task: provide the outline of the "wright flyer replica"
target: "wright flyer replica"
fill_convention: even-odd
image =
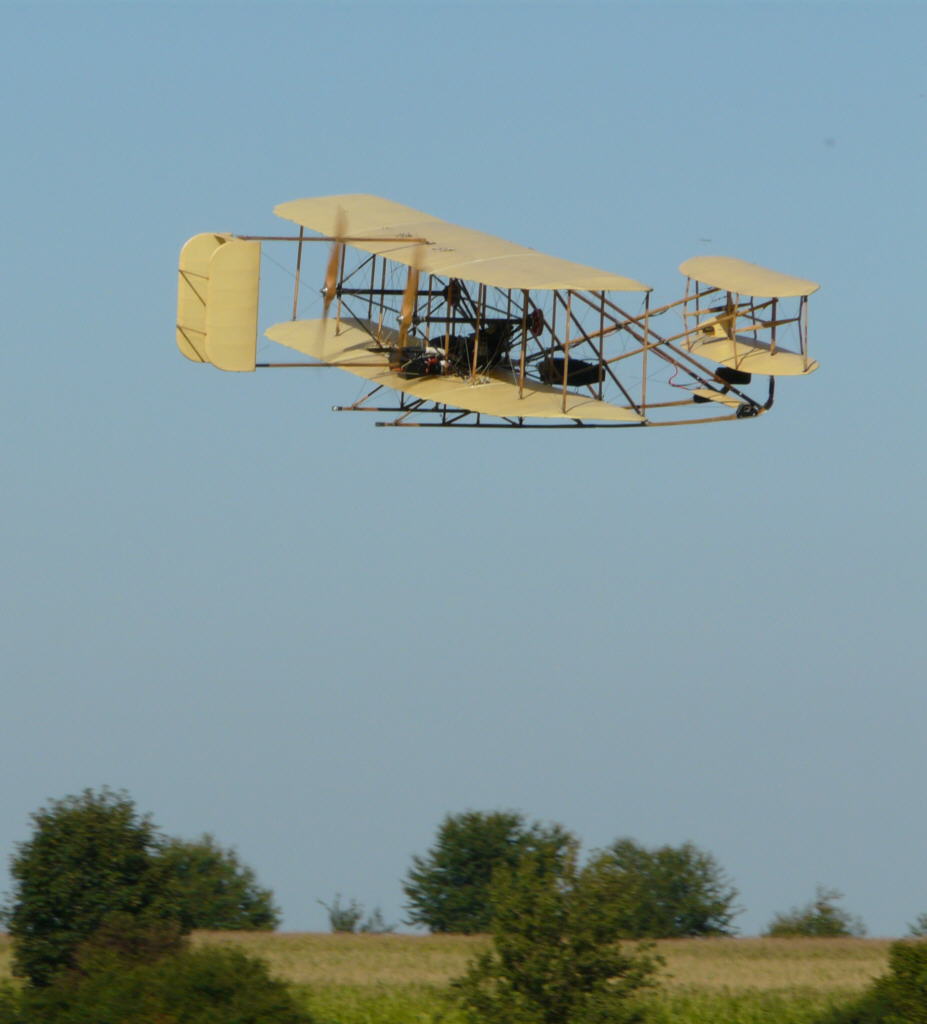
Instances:
[[[459,227],[392,201],[362,193],[296,200],[276,206],[274,213],[298,226],[298,234],[264,236],[198,233],[181,248],[176,339],[181,352],[193,361],[231,372],[273,368],[337,368],[357,377],[362,395],[338,411],[368,411],[389,416],[376,425],[458,427],[657,427],[753,418],[772,408],[776,377],[813,373],[819,364],[808,353],[808,297],[819,288],[818,284],[736,259],[698,255],[679,266],[686,280],[683,298],[658,307],[651,302],[651,288],[629,277],[570,262],[468,228]],[[274,346],[264,346],[258,359],[259,292],[264,245],[285,245],[293,250],[291,317],[265,329]],[[312,243],[328,243],[318,317],[300,320],[299,307]],[[282,346],[298,356],[264,359],[264,349]]]

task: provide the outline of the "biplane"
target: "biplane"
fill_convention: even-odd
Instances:
[[[295,200],[274,207],[277,215],[298,225],[298,233],[286,235],[197,234],[181,248],[176,342],[187,359],[235,372],[277,368],[335,367],[362,379],[359,398],[335,410],[389,414],[377,426],[510,427],[633,427],[693,424],[753,418],[772,408],[777,376],[804,376],[818,368],[808,351],[808,300],[818,284],[726,256],[696,256],[679,266],[686,282],[683,297],[660,306],[651,302],[651,287],[629,277],[584,266],[452,224],[387,199],[357,194]],[[258,313],[263,244],[287,245],[294,251],[292,316],[267,328],[266,338],[299,357],[258,359]],[[316,318],[299,318],[304,288],[304,256],[312,242],[329,244]]]

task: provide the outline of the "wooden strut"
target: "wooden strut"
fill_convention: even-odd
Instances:
[[[298,241],[295,277],[293,303],[292,319],[295,321],[297,319],[302,253],[304,237],[304,230],[301,225]]]
[[[387,364],[381,361],[368,363],[356,361],[352,362],[291,362],[269,363],[255,363],[256,368],[339,368],[350,369],[355,367],[387,369]]]
[[[719,290],[713,288],[694,296],[688,294],[682,299],[664,305],[655,310],[650,309],[648,293],[644,313],[633,317],[612,301],[606,299],[604,291],[599,293],[601,305],[606,305],[623,319],[620,324],[612,317],[614,328],[605,328],[605,334],[624,329],[640,344],[640,348],[600,361],[603,367],[625,396],[630,405],[639,413],[649,408],[688,404],[688,401],[676,403],[652,403],[648,405],[643,397],[641,405],[636,404],[610,367],[612,363],[639,355],[646,361],[646,354],[651,351],[704,386],[709,387],[718,380],[713,371],[699,363],[693,356],[676,348],[671,342],[687,337],[687,331],[665,338],[655,332],[650,325],[650,318],[691,300]],[[736,387],[726,384],[727,389],[743,401],[755,407],[759,404]],[[584,294],[578,291],[573,294],[593,309],[600,309]],[[555,291],[555,309],[557,300],[564,301]],[[554,342],[563,347],[562,343],[554,336]],[[667,347],[677,358],[664,351]],[[591,336],[585,336],[582,341],[589,340]],[[692,365],[686,367],[680,360]],[[651,336],[657,340],[650,342]]]
[[[371,243],[375,242],[394,243],[402,243],[410,245],[431,245],[430,240],[423,238],[372,236],[346,236],[342,237],[328,236],[314,236],[304,237],[300,235],[234,235],[230,237],[240,240],[271,241],[315,243],[320,242],[328,243],[337,242],[350,244],[360,242]]]
[[[519,397],[524,398],[528,365],[548,352],[563,351],[562,410],[566,414],[572,349],[588,343],[600,367],[598,383],[587,385],[591,396],[603,400],[606,372],[632,408],[645,418],[641,423],[587,423],[525,424],[522,417],[501,417],[502,422],[484,424],[479,415],[464,409],[449,419],[449,407],[426,409],[422,398],[409,401],[402,391],[399,420],[377,425],[400,426],[520,427],[524,429],[558,429],[682,425],[742,418],[733,413],[657,423],[646,421],[645,410],[690,405],[692,400],[647,403],[647,362],[650,351],[704,387],[716,388],[719,380],[713,371],[671,343],[689,338],[689,330],[663,337],[652,329],[652,318],[682,305],[684,317],[703,316],[710,312],[700,301],[722,290],[711,287],[691,293],[687,279],[685,296],[652,310],[648,292],[643,312],[633,317],[607,298],[604,289],[591,292],[552,289],[553,303],[551,322],[547,326],[552,345],[549,349],[542,339],[535,339],[540,350],[529,356],[528,314],[530,307],[529,289],[522,289],[517,380]],[[386,289],[386,264],[394,258],[387,252],[372,253],[345,278],[345,251],[342,247],[337,294],[336,333],[341,323],[342,304],[349,296],[367,300],[368,321],[372,321],[374,303],[379,307],[378,337],[382,332],[383,317],[388,310],[384,298],[402,295],[407,329],[420,322],[414,312],[420,294],[417,267],[411,262],[405,289]],[[449,316],[437,316],[435,283],[442,276],[429,274],[426,308],[426,344],[431,335],[430,324],[443,324],[445,356],[449,354],[450,339],[459,315],[470,313],[474,332],[469,380],[476,381],[479,362],[479,344],[487,316],[498,313],[511,321],[513,309],[513,289],[497,289],[505,304],[490,304],[487,285],[479,284],[476,302],[463,281],[459,282],[460,300],[449,305]],[[726,315],[742,313],[753,322],[743,328],[752,332],[771,328],[774,352],[777,326],[798,322],[806,362],[807,300],[803,296],[798,316],[779,319],[776,298],[762,303],[741,303],[740,297],[727,292]],[[432,244],[426,239],[380,236],[306,237],[302,225],[298,236],[232,236],[246,240],[297,242],[296,276],[292,318],[297,317],[303,243],[308,242],[375,242],[409,247]],[[610,364],[638,355],[642,357],[640,398],[635,402]],[[261,368],[387,368],[383,362],[340,362],[288,362],[255,364]],[[605,338],[623,330],[638,344],[636,349],[606,358]],[[597,314],[599,328],[588,333],[573,308],[573,295]],[[370,263],[368,287],[344,287],[348,280]],[[756,413],[767,411],[754,400],[725,382],[724,391],[750,404]],[[363,404],[383,386],[379,385],[353,406],[335,407],[341,410],[374,411]],[[441,423],[406,422],[417,414],[441,414]],[[565,307],[564,338],[557,335],[557,305]],[[771,321],[755,323],[759,313],[771,305]],[[381,257],[380,289],[376,289],[376,260]],[[409,292],[413,294],[413,316],[408,317]],[[477,422],[459,422],[474,415]],[[696,311],[686,308],[694,299]],[[400,349],[409,338],[400,337]]]

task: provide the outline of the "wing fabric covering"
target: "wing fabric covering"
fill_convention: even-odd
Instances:
[[[336,234],[339,216],[344,218],[349,244],[366,252],[381,255],[408,266],[417,265],[421,272],[471,281],[503,289],[558,289],[634,291],[650,291],[649,286],[627,277],[553,257],[484,233],[452,224],[398,203],[371,195],[348,194],[290,201],[276,206],[274,212],[279,216],[325,235]]]
[[[408,379],[389,370],[387,351],[378,349],[372,340],[378,326],[370,321],[356,320],[329,321],[319,320],[288,321],[274,325],[265,332],[269,339],[304,354],[331,364],[377,384],[428,401],[476,413],[505,418],[533,418],[641,423],[643,418],[632,409],[597,400],[568,390],[565,412],[562,389],[535,382],[526,382],[521,396],[516,376],[506,371],[493,371],[474,382],[459,377],[435,376]],[[398,332],[380,327],[380,341],[387,346],[398,343]]]
[[[227,241],[228,236],[214,233],[201,233],[190,238],[182,247],[179,260],[178,301],[176,339],[181,353],[192,361],[203,363],[208,361],[205,348],[207,302],[210,259],[214,252]]]
[[[694,332],[686,345],[687,350],[697,357],[705,358],[729,367],[754,374],[774,376],[796,376],[807,375],[819,368],[819,363],[805,355],[777,347],[773,352],[769,344],[745,335],[737,335],[735,339],[716,324],[709,323],[702,326],[699,333]]]
[[[227,235],[206,233],[192,237],[181,249],[178,289],[177,342],[180,352],[193,361],[210,363],[219,369],[238,372],[246,372],[255,370],[261,242],[234,239]]]
[[[685,261],[679,268],[680,272],[698,282],[729,292],[763,298],[785,298],[812,295],[821,286],[815,282],[774,271],[736,258],[720,256],[698,256]]]
[[[794,352],[760,339],[756,333],[734,335],[724,315],[716,316],[697,314],[698,322],[689,329],[685,347],[693,354],[748,373],[773,376],[794,376],[807,375],[818,368],[818,362],[809,358],[806,352]],[[678,267],[682,273],[699,284],[735,295],[759,299],[799,299],[802,303],[820,287],[816,282],[781,273],[736,258],[720,256],[697,256],[686,261]],[[754,319],[752,325],[754,332],[768,330],[770,325]],[[736,317],[740,323],[749,324],[749,314]]]

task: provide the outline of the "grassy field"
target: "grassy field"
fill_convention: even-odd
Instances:
[[[655,944],[666,962],[657,990],[649,997],[655,1024],[811,1024],[825,1011],[848,1001],[885,970],[889,940],[861,939],[747,939],[675,940]],[[445,996],[448,980],[461,974],[470,958],[488,945],[483,937],[386,935],[227,933],[196,933],[195,944],[229,943],[266,960],[275,974],[289,981],[321,1024],[463,1024],[460,1012]],[[0,977],[9,975],[9,943],[0,935]]]

